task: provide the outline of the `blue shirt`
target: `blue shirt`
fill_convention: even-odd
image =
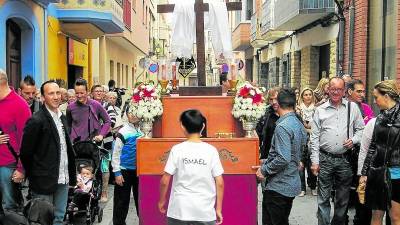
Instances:
[[[272,140],[271,148],[267,159],[260,169],[267,180],[266,190],[271,190],[288,197],[295,197],[301,192],[301,185],[298,168],[301,157],[301,151],[303,146],[305,146],[307,139],[307,135],[304,127],[294,112],[290,112],[281,117],[277,122],[277,125]]]
[[[121,170],[136,170],[136,148],[137,138],[141,137],[142,133],[133,125],[127,122],[118,132],[119,133],[115,141],[112,156],[112,162],[111,162],[115,176],[121,175]]]
[[[392,180],[399,179],[400,179],[400,167],[391,167],[393,168],[389,168],[389,170],[391,177]]]

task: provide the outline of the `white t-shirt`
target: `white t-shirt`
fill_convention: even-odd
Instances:
[[[164,171],[173,176],[173,180],[167,215],[172,218],[185,221],[212,221],[216,220],[215,208],[216,192],[215,177],[222,175],[224,171],[221,164],[218,152],[215,147],[204,142],[192,142],[186,141],[172,147]]]

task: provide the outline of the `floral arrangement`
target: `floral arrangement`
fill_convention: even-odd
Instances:
[[[240,85],[235,97],[232,112],[233,116],[238,119],[246,121],[256,121],[262,117],[265,113],[267,105],[263,96],[263,92],[265,92],[265,88],[259,88],[252,85],[248,82],[243,83],[245,84]]]
[[[130,112],[138,118],[144,121],[154,121],[154,118],[162,115],[163,111],[163,107],[160,98],[159,90],[152,84],[140,84],[133,90],[133,94],[130,106]]]

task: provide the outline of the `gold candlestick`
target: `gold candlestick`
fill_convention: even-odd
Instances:
[[[167,90],[168,82],[170,81],[166,80],[161,80],[159,81],[161,85],[162,90],[161,88],[161,94],[162,96],[166,96],[168,95]]]
[[[229,89],[227,94],[230,96],[231,96],[235,95],[237,91],[236,87],[238,82],[238,80],[228,80],[230,87],[230,89]]]

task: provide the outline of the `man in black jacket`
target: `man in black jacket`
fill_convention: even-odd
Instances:
[[[277,99],[280,88],[275,86],[268,91],[268,97],[269,105],[264,116],[260,119],[256,127],[256,131],[259,137],[260,164],[261,166],[267,158],[271,147],[272,138],[275,130],[277,120],[280,118],[277,112],[279,108],[279,105]],[[262,208],[262,218],[263,224],[268,224],[267,207],[267,202],[263,197]],[[264,180],[261,185],[263,190],[264,190],[265,182]],[[263,193],[264,196],[264,191]]]
[[[68,191],[68,185],[74,186],[76,183],[76,173],[73,148],[66,128],[67,124],[65,116],[58,109],[61,98],[60,88],[55,81],[46,81],[41,87],[41,94],[44,98],[44,103],[40,110],[29,119],[25,127],[22,141],[21,154],[21,159],[26,172],[26,175],[29,180],[29,185],[33,198],[41,198],[53,204],[55,208],[55,214],[54,225],[62,225],[67,205]]]

